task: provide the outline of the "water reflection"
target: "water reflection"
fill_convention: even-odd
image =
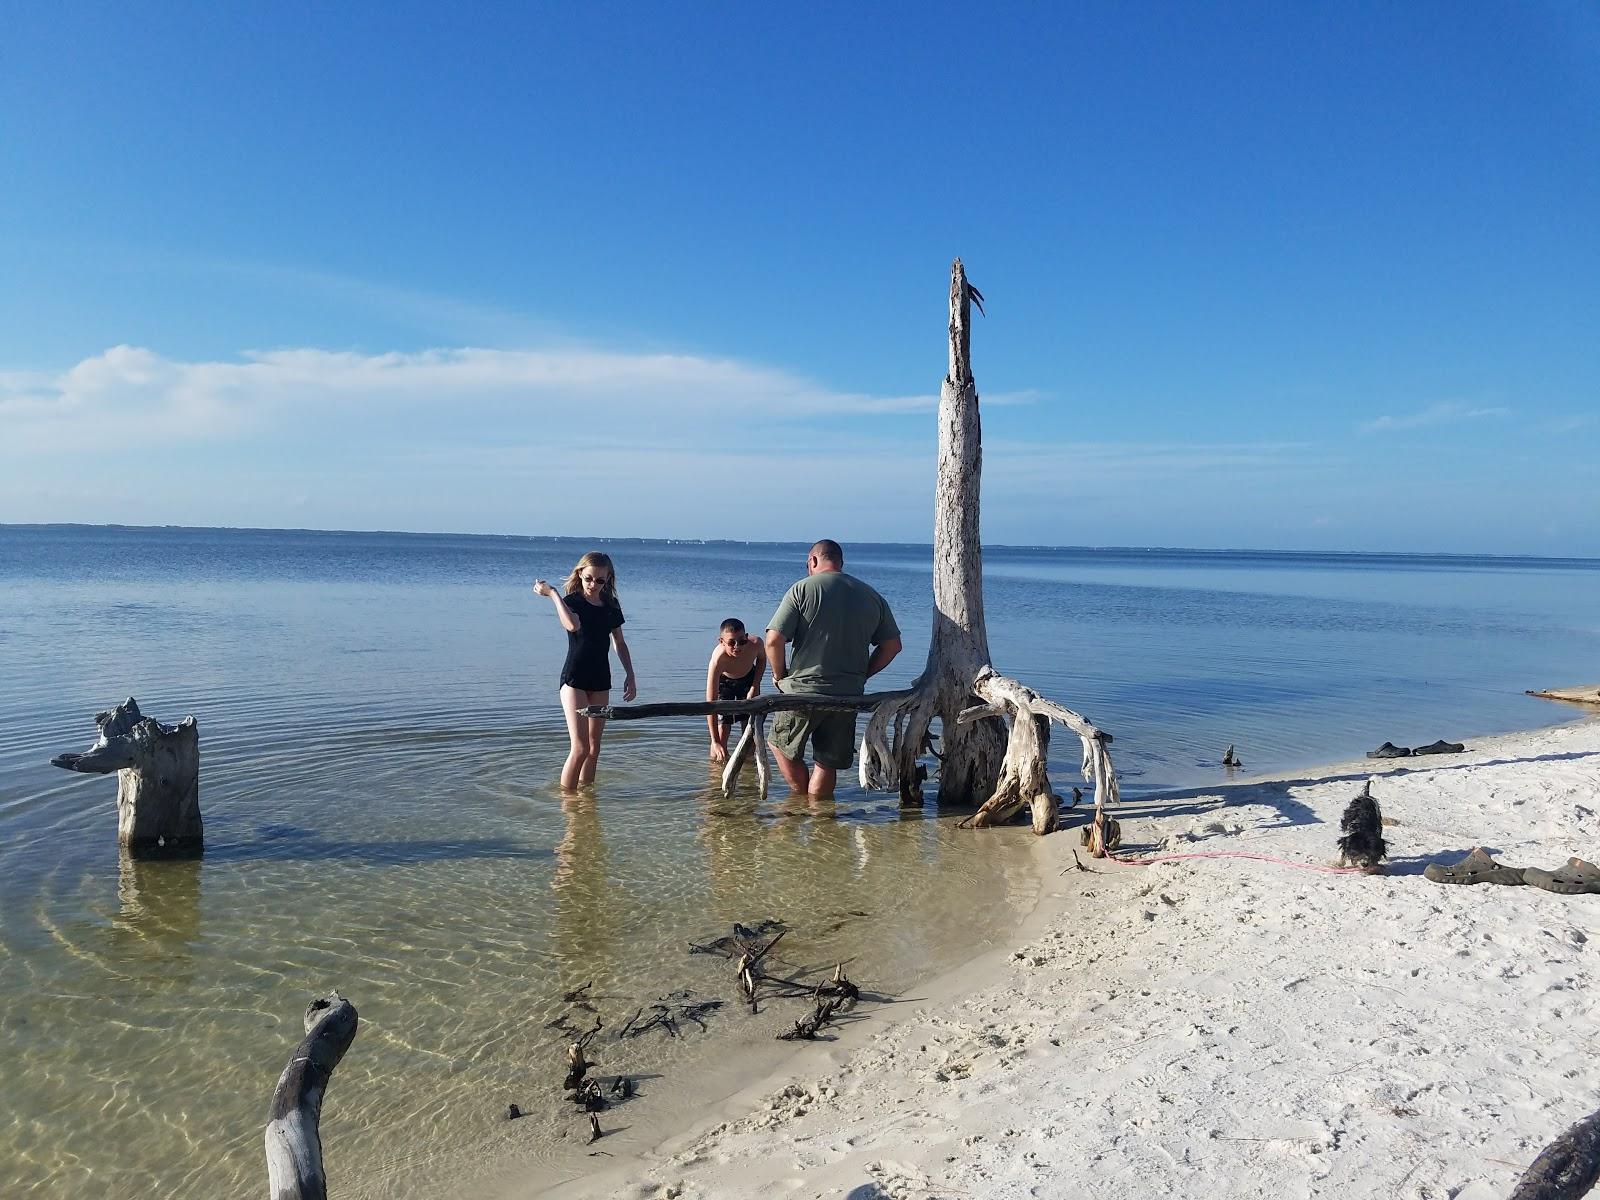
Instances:
[[[618,975],[617,953],[623,898],[614,894],[609,879],[609,858],[598,799],[592,790],[563,794],[560,801],[565,830],[555,848],[556,866],[550,882],[555,901],[552,929],[552,955],[564,969],[563,988],[571,988],[590,978],[613,981]]]
[[[118,895],[119,911],[112,921],[113,941],[130,948],[144,944],[164,955],[176,956],[199,939],[202,859],[139,860],[123,853],[119,860]]]

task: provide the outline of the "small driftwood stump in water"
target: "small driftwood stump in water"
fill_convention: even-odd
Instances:
[[[306,1036],[295,1049],[273,1093],[265,1135],[270,1200],[326,1200],[327,1191],[319,1129],[322,1102],[330,1076],[352,1043],[358,1028],[358,1012],[350,1002],[334,992],[309,1004],[305,1017]]]
[[[1577,1200],[1591,1191],[1600,1175],[1600,1112],[1596,1112],[1573,1125],[1541,1152],[1512,1193],[1509,1200]]]
[[[118,773],[118,843],[134,857],[200,856],[203,849],[203,827],[199,804],[199,763],[198,730],[194,717],[186,717],[175,727],[142,716],[132,697],[113,710],[95,715],[100,737],[84,754],[65,753],[52,758],[51,764],[68,770],[99,774]]]

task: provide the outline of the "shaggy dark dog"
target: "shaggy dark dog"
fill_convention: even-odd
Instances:
[[[1373,870],[1377,868],[1387,854],[1387,847],[1382,835],[1382,817],[1377,801],[1370,793],[1370,780],[1344,810],[1341,820],[1341,830],[1344,835],[1338,839],[1341,865]]]

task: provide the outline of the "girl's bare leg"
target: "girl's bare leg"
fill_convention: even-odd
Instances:
[[[580,772],[580,783],[593,783],[606,721],[602,718],[580,718],[586,721],[587,746],[588,746],[587,758]],[[602,705],[608,703],[609,691],[587,692],[587,705]]]
[[[561,787],[565,790],[575,790],[582,780],[582,772],[587,765],[589,780],[593,779],[593,765],[590,759],[589,732],[590,719],[580,715],[579,709],[589,703],[588,694],[564,684],[560,689],[560,696],[569,734],[571,746],[561,774]]]

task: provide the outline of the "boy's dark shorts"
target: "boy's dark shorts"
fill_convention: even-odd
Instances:
[[[836,770],[848,770],[853,760],[855,744],[856,713],[852,711],[807,713],[796,711],[783,711],[774,717],[769,740],[773,747],[794,761],[803,759],[809,740],[816,764]]]

